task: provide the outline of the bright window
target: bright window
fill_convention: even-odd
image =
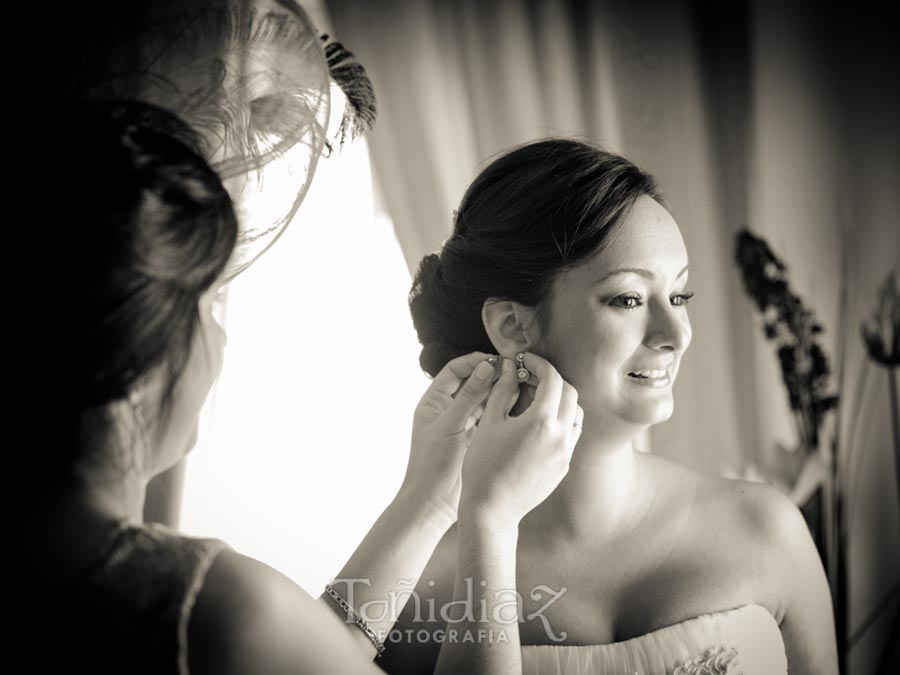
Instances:
[[[295,219],[275,246],[229,286],[224,324],[228,337],[224,368],[201,416],[200,440],[188,459],[181,526],[186,533],[222,538],[240,552],[259,559],[287,574],[315,596],[340,568],[399,487],[406,466],[413,409],[428,381],[418,368],[418,347],[407,306],[410,277],[388,218],[376,212],[367,143],[358,140],[319,164],[313,183]]]

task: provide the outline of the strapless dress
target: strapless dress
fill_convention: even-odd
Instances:
[[[758,604],[749,604],[734,609],[703,615],[624,641],[601,645],[570,646],[564,645],[522,646],[523,675],[787,675],[787,663],[783,640],[777,623],[768,610]]]

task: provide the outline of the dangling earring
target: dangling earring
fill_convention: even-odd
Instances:
[[[523,383],[527,381],[530,377],[530,373],[524,364],[525,354],[520,352],[516,356],[515,358],[517,362],[517,376],[519,381]]]

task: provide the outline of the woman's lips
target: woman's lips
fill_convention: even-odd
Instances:
[[[648,369],[644,370],[629,372],[627,376],[629,381],[640,386],[655,388],[660,388],[668,386],[671,382],[671,378],[668,369]]]

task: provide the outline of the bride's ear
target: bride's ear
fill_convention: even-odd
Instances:
[[[539,328],[536,308],[530,307],[512,301],[489,298],[484,301],[482,308],[482,319],[485,330],[497,353],[506,358],[513,359],[517,353],[532,350],[539,340]]]

